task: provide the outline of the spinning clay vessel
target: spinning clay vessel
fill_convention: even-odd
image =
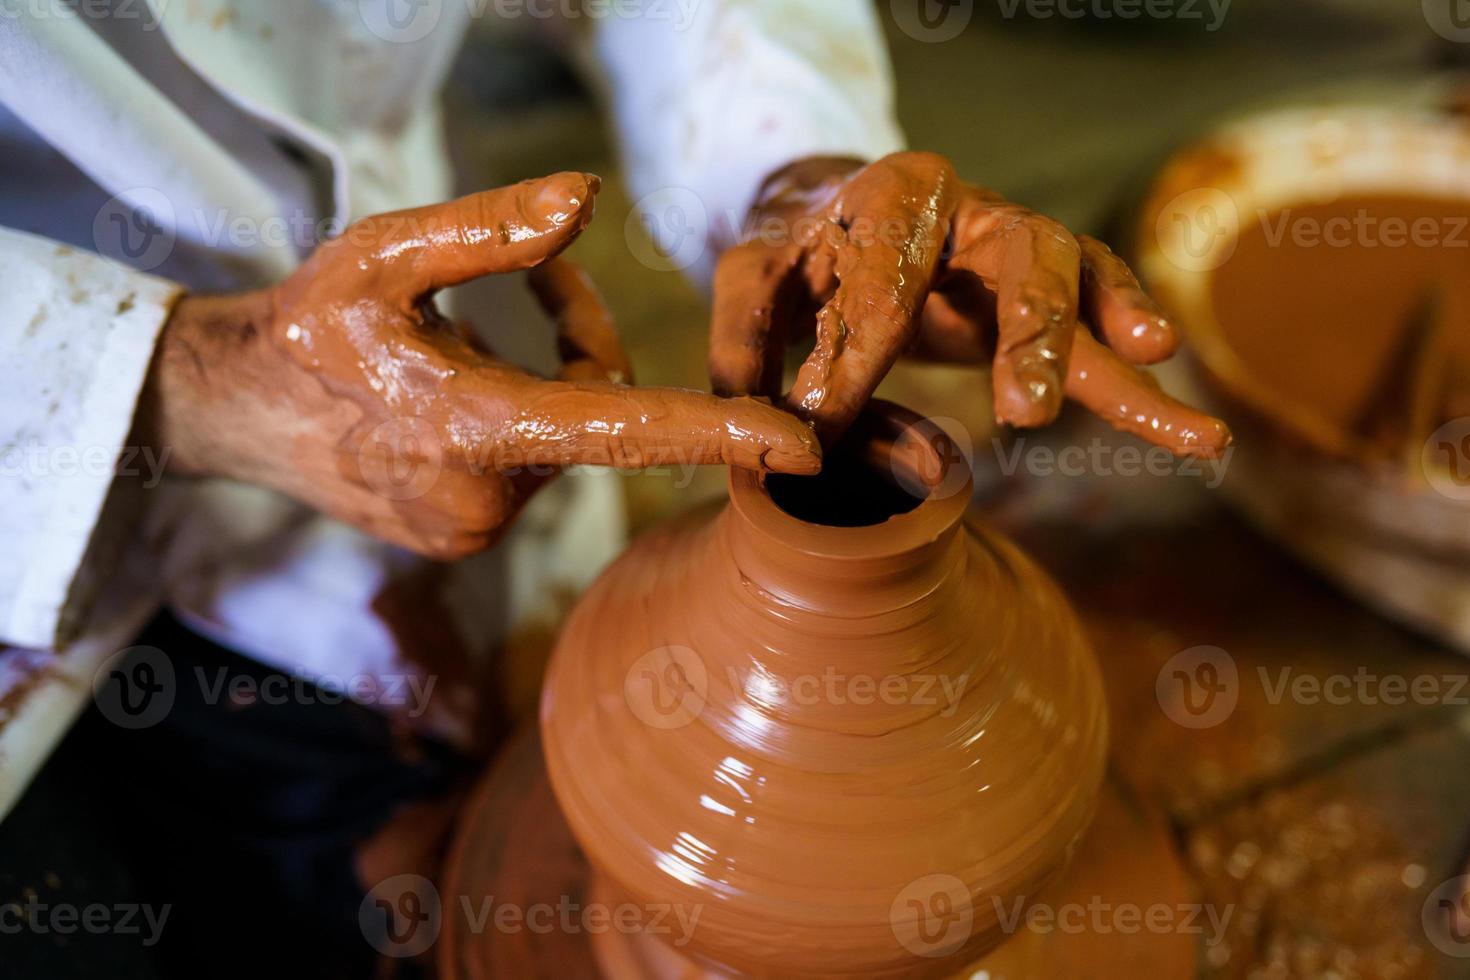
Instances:
[[[566,625],[550,666],[540,717],[547,765],[560,810],[592,867],[597,898],[691,924],[685,932],[608,930],[590,939],[607,977],[917,977],[953,975],[1004,939],[1002,921],[1064,870],[1096,807],[1104,770],[1106,711],[1099,671],[1070,608],[1052,581],[1010,543],[965,517],[971,489],[969,468],[936,426],[896,406],[875,402],[816,477],[796,478],[732,470],[728,505],[680,519],[644,536],[591,587]]]

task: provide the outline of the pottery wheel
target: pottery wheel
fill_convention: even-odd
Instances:
[[[603,980],[582,911],[598,902],[589,866],[564,821],[548,781],[537,734],[532,729],[514,739],[483,778],[462,812],[440,885],[443,920],[437,961],[442,980]],[[1194,900],[1163,818],[1139,805],[1111,778],[1104,788],[1096,818],[1065,878],[1041,901],[1064,922],[1087,922],[1086,927],[1019,924],[1011,939],[961,976],[1008,980],[1060,977],[1095,980],[1124,976],[1187,980],[1196,974],[1197,937],[1179,929],[1160,934],[1130,925],[1118,912],[1165,906],[1174,914]],[[604,956],[635,959],[648,951],[605,928]],[[495,908],[503,905],[519,911],[509,928],[495,926]],[[540,919],[519,919],[531,909],[541,909]],[[690,980],[708,975],[695,971],[685,975]]]

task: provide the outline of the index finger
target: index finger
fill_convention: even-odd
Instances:
[[[850,425],[914,335],[921,306],[933,282],[948,230],[957,180],[947,160],[932,154],[908,153],[891,156],[855,180],[838,205],[840,216],[836,269],[839,286],[818,314],[816,345],[800,369],[788,403],[813,421],[824,440],[835,439]]]
[[[630,470],[663,465],[728,464],[756,470],[811,475],[821,470],[821,448],[812,430],[798,418],[754,397],[723,398],[688,389],[635,387],[601,382],[532,381],[518,411],[497,434],[496,460],[508,466],[598,465]]]

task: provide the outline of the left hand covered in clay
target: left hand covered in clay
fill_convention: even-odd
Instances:
[[[164,328],[140,415],[140,438],[169,450],[170,472],[231,478],[269,487],[385,540],[436,558],[459,558],[492,545],[535,491],[566,465],[588,464],[630,469],[673,463],[719,463],[807,475],[820,469],[820,446],[802,421],[756,398],[722,399],[698,391],[634,387],[609,313],[588,278],[560,254],[591,221],[598,180],[589,174],[563,173],[435,205],[362,219],[322,246],[291,276],[272,287],[229,296],[185,295]],[[564,366],[557,379],[539,378],[495,357],[462,325],[448,321],[433,303],[436,291],[481,277],[525,271],[541,304],[555,320]],[[496,324],[502,330],[528,328],[512,320]]]
[[[1149,375],[1132,366],[1162,361],[1175,351],[1179,337],[1122,260],[1093,237],[1075,237],[1055,221],[959,180],[947,158],[930,153],[903,151],[868,164],[849,158],[814,158],[791,165],[769,178],[758,199],[748,237],[722,255],[715,276],[710,366],[716,392],[779,395],[785,344],[815,317],[816,345],[800,369],[787,404],[814,423],[825,443],[835,438],[851,423],[899,356],[993,364],[994,408],[998,421],[1019,426],[1041,426],[1057,418],[1064,397],[1074,399],[1116,426],[1181,455],[1216,456],[1231,442],[1226,425],[1165,395]]]

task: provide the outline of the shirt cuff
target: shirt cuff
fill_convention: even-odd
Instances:
[[[86,569],[89,559],[112,553],[101,538],[124,538],[129,529],[100,518],[118,478],[145,486],[158,483],[166,461],[166,450],[127,445],[139,396],[148,374],[158,336],[183,288],[94,255],[41,238],[0,228],[0,341],[9,378],[0,393],[0,534],[9,545],[8,560],[0,570],[0,642],[45,649],[61,643],[105,577],[105,569]]]

